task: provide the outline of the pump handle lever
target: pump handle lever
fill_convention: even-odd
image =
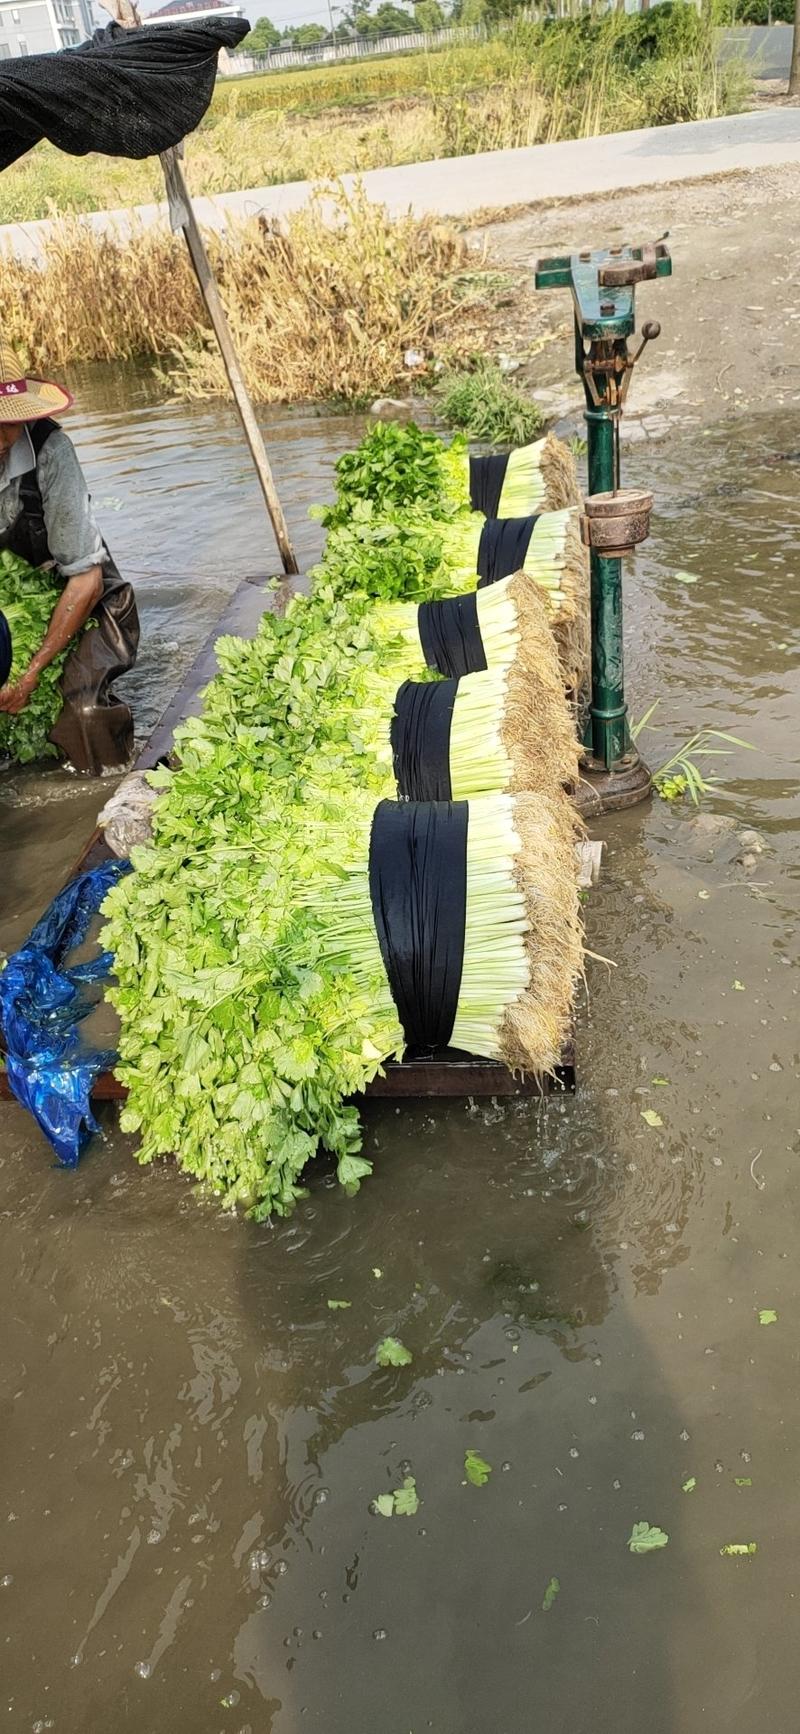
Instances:
[[[642,327],[642,340],[639,348],[631,359],[631,365],[634,365],[640,358],[648,342],[652,341],[658,338],[661,332],[661,326],[659,321],[646,321]]]

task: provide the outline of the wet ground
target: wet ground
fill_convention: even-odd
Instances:
[[[141,1171],[113,1119],[76,1174],[59,1171],[21,1113],[3,1109],[0,1276],[3,1327],[0,1700],[6,1729],[186,1734],[597,1734],[795,1734],[800,1667],[794,1643],[800,1530],[797,1496],[800,1112],[798,1108],[798,537],[797,465],[778,459],[800,445],[789,411],[751,424],[675,424],[669,442],[632,445],[628,475],[659,490],[653,538],[628,578],[629,690],[635,716],[658,698],[661,733],[642,738],[654,765],[701,725],[733,729],[755,748],[716,762],[725,782],[696,816],[657,802],[605,823],[605,874],[588,907],[590,943],[617,967],[592,966],[579,1022],[579,1095],[547,1105],[372,1106],[366,1131],[376,1173],[355,1201],[342,1198],[322,1164],[293,1220],[268,1229],[221,1218],[170,1166]],[[136,692],[149,722],[239,576],[272,562],[258,499],[227,414],[142,407],[131,428],[124,381],[78,428],[93,480],[110,542],[139,581],[146,635]],[[59,881],[99,799],[58,772],[17,774],[2,785],[6,944],[19,939]],[[346,424],[283,416],[275,459],[303,560],[319,545],[303,514],[351,433]],[[369,1507],[412,1474],[420,1511],[384,1519]],[[378,1371],[374,1347],[389,1332],[413,1351],[410,1367]],[[640,1556],[626,1546],[636,1522],[661,1528],[669,1544]],[[492,1466],[485,1486],[464,1480],[468,1450]]]

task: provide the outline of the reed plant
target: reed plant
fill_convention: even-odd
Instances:
[[[484,340],[492,312],[469,243],[445,223],[409,218],[392,220],[358,190],[350,198],[334,189],[325,221],[317,199],[280,230],[251,218],[208,243],[248,386],[259,402],[363,398],[396,388],[403,377],[406,348],[465,356]],[[74,219],[56,227],[47,240],[41,265],[7,256],[4,262],[4,333],[33,369],[59,369],[72,362],[154,357],[169,388],[191,399],[227,394],[226,381],[182,241],[157,228],[137,228],[126,240]]]

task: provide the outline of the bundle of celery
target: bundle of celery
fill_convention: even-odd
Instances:
[[[452,497],[459,503],[492,518],[522,517],[540,511],[549,512],[580,504],[580,492],[574,459],[567,446],[550,433],[545,438],[502,454],[470,454],[455,439],[447,454],[447,467]]]
[[[231,1205],[243,1204],[258,1218],[292,1209],[302,1169],[321,1143],[337,1157],[339,1180],[352,1190],[366,1172],[356,1111],[344,1105],[411,1036],[443,1028],[451,1044],[536,1072],[554,1067],[567,1029],[581,952],[570,805],[563,796],[492,796],[466,805],[379,804],[374,826],[399,819],[406,832],[403,851],[389,850],[388,865],[413,914],[415,957],[407,956],[405,923],[388,921],[379,878],[388,858],[375,859],[372,796],[348,792],[346,780],[306,792],[306,805],[292,808],[274,797],[253,735],[243,744],[232,804],[221,803],[226,752],[203,741],[195,752],[187,727],[180,744],[182,763],[156,807],[156,845],[134,855],[135,872],[120,881],[107,900],[103,941],[114,951],[117,983],[111,994],[122,1021],[120,1075],[130,1091],[122,1126],[141,1135],[140,1161],[175,1152],[181,1165]],[[446,959],[446,994],[434,1003],[409,1006],[404,984],[416,975],[437,984],[441,923],[456,934],[461,952]],[[436,872],[430,844],[441,832],[447,843],[440,865],[456,860],[459,874]],[[238,797],[238,778],[246,780],[248,798]],[[450,836],[461,828],[462,855]]]
[[[547,612],[539,589],[522,571],[493,585],[419,603],[378,603],[371,612],[370,625],[376,640],[382,642],[384,658],[405,678],[423,660],[429,669],[449,678],[486,669],[505,667],[519,659],[536,682],[552,662],[552,641]]]
[[[486,796],[455,805],[383,802],[366,821],[344,824],[336,834],[335,867],[328,856],[335,829],[329,825],[316,887],[305,887],[302,896],[316,899],[320,915],[320,960],[345,969],[363,991],[374,988],[381,960],[387,973],[378,1006],[386,1023],[404,988],[403,1046],[436,1047],[437,987],[424,989],[427,1006],[420,1007],[421,983],[429,971],[438,926],[450,923],[449,942],[454,930],[452,905],[463,894],[461,917],[462,950],[453,1019],[442,1044],[502,1062],[514,1071],[550,1072],[558,1061],[570,1024],[574,992],[581,966],[582,944],[574,856],[575,818],[564,796]],[[465,811],[465,870],[462,890],[443,849],[437,849],[437,829],[450,830],[460,805]],[[392,930],[395,919],[403,890],[409,918],[404,932]],[[383,858],[376,862],[376,823],[387,818]]]
[[[341,773],[375,794],[394,794],[393,755],[401,794],[412,798],[466,796],[505,788],[546,789],[573,782],[577,773],[577,745],[545,612],[533,586],[522,578],[517,587],[527,585],[524,608],[525,631],[519,632],[519,611],[512,600],[500,598],[505,610],[487,607],[488,617],[506,612],[505,655],[491,670],[460,680],[436,683],[440,689],[434,696],[420,646],[358,596],[336,600],[322,585],[313,595],[296,597],[283,617],[266,613],[253,640],[221,638],[215,646],[220,674],[206,691],[203,719],[189,722],[179,739],[215,744],[227,738],[233,762],[249,734],[257,732],[265,769],[282,783],[286,797],[300,800],[309,777],[322,784]]]
[[[579,493],[574,461],[567,447],[550,434],[531,445],[500,455],[470,455],[464,436],[456,435],[448,446],[434,433],[409,424],[379,422],[370,428],[356,449],[344,455],[336,464],[337,493],[335,503],[318,514],[329,529],[346,523],[360,500],[370,502],[381,515],[394,516],[399,508],[415,508],[437,518],[450,517],[454,510],[474,509],[489,517],[515,517],[579,504]]]
[[[53,611],[61,593],[51,574],[33,568],[24,560],[5,549],[0,554],[0,608],[6,618],[11,636],[13,658],[8,684],[12,684],[23,674],[45,637]],[[67,652],[63,652],[44,670],[25,708],[17,714],[0,713],[0,756],[24,763],[48,756],[57,756],[57,751],[48,738],[63,705],[59,684]]]
[[[370,504],[363,502],[355,507],[347,524],[330,531],[322,562],[311,575],[342,596],[357,591],[382,601],[421,601],[477,587],[479,568],[484,568],[492,582],[523,569],[539,588],[546,603],[559,652],[565,687],[577,692],[587,684],[589,653],[588,565],[575,509],[546,513],[521,521],[487,521],[474,512],[439,522],[410,511],[397,520],[381,519]]]

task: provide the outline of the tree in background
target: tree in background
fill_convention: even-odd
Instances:
[[[453,23],[467,28],[484,24],[487,18],[487,7],[486,0],[455,0],[452,10],[451,18]]]
[[[388,0],[383,0],[378,6],[374,15],[375,25],[379,34],[389,34],[413,31],[415,27],[414,15],[393,4]]]
[[[788,93],[791,97],[800,95],[800,0],[795,0],[794,25],[792,53]]]
[[[443,10],[438,0],[417,0],[414,9],[414,19],[418,29],[425,32],[432,32],[442,29],[445,24],[445,18]]]
[[[373,14],[367,6],[355,6],[345,17],[360,37],[372,37],[383,34],[394,34],[403,33],[415,30],[415,20],[413,15],[387,0],[382,0]]]
[[[266,53],[271,49],[277,46],[281,39],[279,32],[269,19],[265,17],[260,17],[254,27],[238,46],[237,52],[249,54],[257,54]]]
[[[325,41],[329,34],[322,25],[311,23],[306,23],[295,28],[290,32],[292,44],[295,48],[303,49],[316,46]]]

